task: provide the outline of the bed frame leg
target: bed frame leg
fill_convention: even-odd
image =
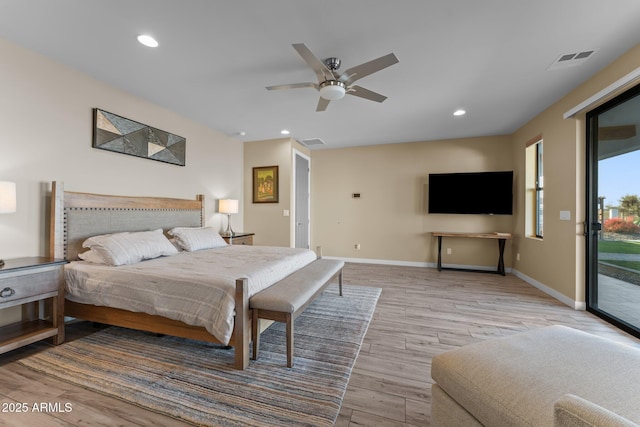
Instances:
[[[249,348],[251,332],[250,331],[251,320],[249,316],[248,287],[248,278],[236,279],[235,308],[236,313],[234,322],[235,350],[235,368],[241,370],[247,369],[249,363]]]

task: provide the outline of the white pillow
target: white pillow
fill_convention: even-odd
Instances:
[[[203,249],[208,249],[228,246],[224,239],[214,229],[209,227],[205,228],[196,228],[178,227],[170,230],[168,233],[174,237],[177,244],[186,251],[195,251]]]
[[[117,266],[136,263],[143,260],[176,254],[177,250],[164,235],[162,229],[152,231],[124,233],[94,236],[84,241],[83,247],[92,249],[107,265]]]
[[[95,251],[90,249],[86,251],[78,254],[78,257],[82,260],[92,263],[99,264],[105,264],[105,263],[104,259]]]

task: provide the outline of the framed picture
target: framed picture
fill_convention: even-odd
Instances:
[[[279,199],[279,189],[278,166],[269,166],[265,167],[253,167],[253,203],[278,203]]]
[[[106,111],[94,108],[93,147],[100,149],[173,164],[185,167],[186,138],[122,117]]]

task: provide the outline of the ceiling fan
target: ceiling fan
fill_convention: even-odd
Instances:
[[[347,94],[382,103],[387,97],[354,84],[358,80],[399,62],[396,56],[392,53],[386,55],[351,68],[340,74],[337,71],[341,64],[340,59],[332,57],[322,61],[315,56],[303,43],[291,45],[314,71],[318,79],[318,83],[309,82],[271,86],[266,87],[267,90],[277,90],[313,87],[320,92],[320,96],[316,111],[324,111],[331,101],[341,99]]]

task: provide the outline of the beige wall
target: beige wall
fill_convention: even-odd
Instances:
[[[532,137],[542,133],[544,141],[545,194],[544,207],[544,240],[538,240],[524,237],[524,216],[520,214],[516,216],[515,231],[519,237],[513,248],[515,254],[520,253],[520,261],[515,261],[514,266],[517,274],[555,295],[565,302],[583,308],[585,299],[585,264],[583,228],[585,197],[585,111],[573,118],[564,119],[563,114],[640,66],[640,46],[636,46],[592,78],[564,97],[514,133],[514,163],[517,171],[521,176],[524,172],[524,144]],[[560,210],[570,210],[572,220],[564,221],[559,219]],[[521,190],[518,194],[518,201],[521,205],[525,198]],[[588,109],[592,109],[606,101],[602,100]]]
[[[463,215],[430,215],[426,213],[426,193],[429,173],[513,170],[513,160],[511,138],[507,136],[497,136],[453,140],[394,144],[342,149],[312,151],[312,247],[322,246],[322,255],[357,259],[391,261],[419,265],[436,263],[436,240],[430,235],[432,231],[492,232],[511,232],[513,227],[513,216]],[[460,239],[445,239],[443,247],[452,249],[451,255],[444,255],[443,263],[495,267],[497,259],[497,246],[496,241]],[[360,193],[360,199],[352,198],[352,193]],[[360,251],[354,247],[360,243]]]
[[[0,216],[0,258],[47,255],[47,200],[51,180],[64,181],[66,190],[126,195],[146,195],[191,198],[200,193],[205,195],[207,206],[206,224],[219,228],[226,225],[222,215],[215,213],[216,199],[228,197],[242,199],[242,143],[144,100],[120,91],[80,73],[50,61],[41,56],[0,39],[0,124],[0,179],[17,182],[18,212]],[[186,137],[186,166],[182,167],[92,148],[92,110],[95,106],[122,116]],[[0,321],[11,314],[1,311]],[[242,222],[242,212],[234,220]]]
[[[255,233],[254,245],[292,246],[292,238],[295,209],[294,210],[293,185],[293,167],[294,149],[308,156],[309,150],[289,137],[281,139],[245,142],[244,147],[244,199],[245,203],[244,222],[244,231]],[[253,177],[253,167],[278,166],[279,174],[279,203],[253,203],[252,199]],[[284,210],[289,211],[289,216],[285,216]]]

